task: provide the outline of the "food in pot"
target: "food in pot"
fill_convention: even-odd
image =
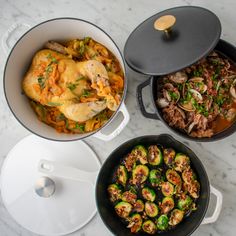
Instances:
[[[169,230],[175,227],[185,218],[189,216],[193,210],[197,210],[196,201],[199,197],[200,189],[200,185],[197,179],[197,176],[192,168],[190,159],[186,154],[177,152],[172,147],[165,148],[160,145],[153,144],[148,146],[140,145],[134,147],[121,161],[115,171],[111,182],[107,189],[109,199],[114,208],[116,213],[132,233],[144,232],[148,234],[154,234]]]
[[[169,126],[176,128],[184,132],[193,137],[201,138],[206,137],[210,137],[226,129],[235,122],[236,118],[236,68],[233,62],[216,52],[212,52],[209,56],[195,64],[179,72],[161,78],[161,83],[158,84],[158,95],[157,104],[161,110],[163,117]]]
[[[46,44],[44,49],[37,51],[33,58],[32,63],[23,80],[22,85],[24,93],[29,97],[32,107],[38,116],[39,120],[55,128],[58,132],[69,133],[82,133],[91,132],[99,128],[104,125],[118,108],[120,104],[124,87],[124,75],[121,67],[116,57],[104,46],[91,38],[87,38],[71,40],[61,44],[51,41]]]

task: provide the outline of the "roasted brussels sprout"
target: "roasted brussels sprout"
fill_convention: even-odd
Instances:
[[[122,184],[124,186],[126,185],[127,179],[128,177],[126,168],[122,165],[120,165],[117,170],[117,179],[118,183]]]
[[[190,167],[188,168],[186,168],[182,173],[182,179],[183,179],[185,183],[190,183],[191,181],[196,179],[196,175]]]
[[[166,177],[169,182],[175,185],[180,185],[182,181],[180,176],[175,170],[169,169],[166,171]]]
[[[187,189],[191,197],[195,198],[195,199],[199,197],[200,187],[200,185],[198,181],[196,180],[192,180],[191,182],[187,184]]]
[[[132,151],[132,153],[137,159],[142,165],[143,163],[143,165],[148,163],[147,156],[148,158],[148,153],[145,147],[141,145],[139,145],[135,147]]]
[[[122,192],[120,188],[117,184],[110,184],[108,187],[108,192],[110,201],[114,202],[120,199],[121,197]]]
[[[150,217],[154,217],[157,216],[158,212],[158,208],[156,204],[152,202],[148,201],[145,203],[145,210],[146,214]]]
[[[168,226],[168,222],[169,220],[167,216],[167,215],[164,214],[160,216],[157,220],[157,228],[160,230],[166,230]]]
[[[144,210],[144,204],[142,200],[138,199],[134,204],[134,211],[139,212],[143,212]]]
[[[147,166],[143,165],[137,165],[133,170],[132,172],[133,184],[140,184],[147,180],[149,174],[149,170]]]
[[[129,190],[130,191],[125,191],[122,195],[122,201],[123,201],[133,204],[136,202],[137,196],[135,193]]]
[[[137,233],[139,230],[140,232],[140,230],[142,226],[142,217],[140,216],[141,215],[136,213],[132,215],[129,219],[129,225],[127,227],[128,229],[129,227],[132,233]]]
[[[115,205],[115,210],[118,216],[120,216],[122,218],[127,218],[129,215],[132,209],[132,205],[129,203],[122,201]]]
[[[132,171],[132,170],[136,163],[136,156],[131,153],[130,153],[125,157],[124,164],[126,168],[129,172]]]
[[[189,157],[184,154],[180,153],[178,153],[177,155],[176,153],[175,162],[175,170],[178,171],[182,172],[184,170],[189,167],[190,163],[190,161]]]
[[[174,193],[174,187],[171,183],[167,182],[163,182],[161,186],[161,190],[163,195],[169,197],[167,196],[172,196]]]
[[[163,180],[163,179],[162,175],[160,171],[156,169],[152,169],[154,170],[151,170],[149,176],[149,180],[152,186],[157,187]]]
[[[190,196],[186,195],[185,194],[184,198],[179,199],[177,205],[178,208],[183,211],[186,211],[190,209],[192,204],[192,200]]]
[[[170,148],[167,148],[163,150],[164,157],[164,161],[167,166],[172,166],[174,163],[174,159],[176,154],[174,149]]]
[[[142,194],[145,199],[152,202],[155,200],[156,196],[155,192],[153,192],[155,191],[147,187],[146,187],[142,189]]]
[[[161,210],[163,214],[166,214],[173,209],[175,205],[174,200],[172,197],[164,197],[161,204]]]
[[[162,153],[160,149],[157,145],[151,145],[150,147],[149,145],[148,152],[148,160],[149,164],[154,165],[160,165],[162,163],[163,159]]]
[[[184,212],[178,209],[174,209],[171,213],[169,223],[169,225],[174,226],[178,224],[182,221],[184,216]]]
[[[147,220],[143,223],[142,227],[143,231],[149,234],[155,234],[157,229],[155,223],[154,225],[153,221],[149,220]]]

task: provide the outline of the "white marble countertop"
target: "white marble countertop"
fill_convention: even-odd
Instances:
[[[135,27],[146,18],[164,9],[181,5],[197,5],[209,8],[218,15],[221,21],[223,30],[221,37],[236,45],[236,27],[235,23],[236,19],[235,13],[236,3],[234,0],[217,0],[213,1],[207,0],[167,0],[163,1],[151,0],[112,0],[65,0],[61,1],[49,0],[34,1],[24,0],[15,1],[13,0],[0,0],[0,36],[15,22],[22,22],[34,25],[42,21],[52,18],[66,16],[81,18],[93,22],[108,32],[117,43],[121,50],[122,50],[128,36]],[[199,156],[206,168],[211,184],[222,191],[224,199],[222,211],[217,222],[210,225],[202,225],[194,232],[194,236],[206,235],[211,236],[219,236],[223,235],[234,236],[236,231],[236,162],[234,161],[236,157],[236,134],[235,134],[221,141],[210,143],[202,143],[188,142],[178,137],[177,138],[186,144]],[[86,140],[94,149],[97,153],[103,162],[110,152],[120,144],[129,139],[141,135],[150,134],[171,133],[160,121],[148,120],[142,116],[136,102],[136,86],[146,78],[128,69],[128,78],[129,82],[126,103],[131,116],[130,122],[126,128],[118,137],[104,145],[104,143],[94,138],[90,138]],[[0,89],[0,166],[10,149],[21,139],[29,134],[15,119],[8,108],[3,93],[3,89],[1,84]],[[34,235],[21,227],[14,222],[0,201],[0,236],[30,236]],[[95,235],[111,235],[102,222],[98,214],[97,214],[90,223],[80,230],[72,234],[84,236]],[[1,56],[0,73],[3,74],[4,65],[6,57],[0,48]],[[149,90],[145,90],[145,98],[147,101],[147,105],[151,107]]]

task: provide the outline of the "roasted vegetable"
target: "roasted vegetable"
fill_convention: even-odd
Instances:
[[[167,166],[172,166],[174,163],[175,154],[176,154],[174,149],[170,148],[167,148],[163,150],[164,157],[164,161]]]
[[[133,204],[136,202],[137,196],[135,193],[129,190],[130,191],[125,191],[122,195],[122,201],[123,201]]]
[[[167,182],[163,182],[161,186],[161,190],[163,195],[169,197],[167,196],[172,196],[174,193],[174,187],[171,183]]]
[[[160,216],[157,220],[157,228],[160,230],[166,230],[168,226],[168,222],[169,220],[167,216],[167,215],[164,214]]]
[[[126,168],[129,172],[132,171],[132,170],[136,163],[136,159],[135,155],[134,155],[131,153],[129,153],[126,157],[124,161],[125,166]]]
[[[117,184],[111,184],[108,186],[108,190],[109,196],[110,201],[114,202],[120,199],[121,197],[122,192],[120,188]]]
[[[176,153],[175,162],[175,170],[178,171],[182,172],[183,171],[187,168],[188,168],[190,164],[190,160],[189,157],[184,154],[180,153],[178,153],[177,155]]]
[[[178,209],[174,209],[171,213],[169,223],[170,225],[174,226],[180,223],[182,220],[184,216],[184,212]]]
[[[138,165],[133,169],[132,173],[133,183],[134,185],[143,183],[147,179],[149,174],[149,170],[147,166],[143,165]]]
[[[129,227],[132,233],[137,233],[139,230],[140,232],[140,230],[142,226],[142,217],[140,216],[141,215],[136,213],[132,215],[129,219],[129,225],[127,227],[128,229]]]
[[[161,210],[163,214],[166,214],[173,209],[175,205],[174,200],[172,197],[164,197],[161,204]]]
[[[162,163],[163,159],[162,153],[160,149],[157,145],[151,145],[150,147],[149,145],[148,152],[148,160],[149,164],[154,165],[160,165]]]
[[[152,202],[148,201],[145,203],[145,210],[146,214],[150,217],[154,217],[157,216],[158,212],[158,208],[156,204]]]
[[[149,201],[153,202],[155,200],[156,196],[156,195],[153,189],[151,189],[147,187],[146,187],[142,189],[142,194],[143,198],[144,198]]]
[[[152,169],[154,170],[151,170],[149,176],[149,180],[152,186],[156,187],[157,186],[163,181],[163,179],[162,175],[160,171],[156,169]]]
[[[182,172],[182,179],[185,181],[183,182],[189,183],[193,180],[197,179],[196,178],[196,175],[190,167],[186,169]]]
[[[149,220],[147,220],[143,223],[142,227],[143,231],[149,234],[155,234],[157,229],[156,225],[152,222],[154,221]]]
[[[143,165],[148,163],[147,156],[148,158],[148,153],[145,147],[141,145],[136,146],[131,152],[141,164],[143,164]]]
[[[191,196],[191,197],[196,198],[200,197],[199,196],[200,189],[200,185],[198,181],[196,180],[192,180],[191,182],[187,184],[187,189],[189,193]]]
[[[181,210],[186,211],[190,209],[192,204],[192,200],[190,196],[187,195],[183,198],[178,200],[177,207]]]
[[[170,169],[168,169],[166,173],[166,177],[169,182],[175,185],[180,185],[182,182],[180,175],[174,170]]]
[[[115,205],[115,210],[118,216],[120,216],[122,218],[127,218],[129,215],[132,209],[132,205],[129,203],[122,201]]]
[[[122,165],[120,165],[117,170],[117,179],[118,183],[122,184],[124,186],[126,185],[127,179],[128,177],[126,168]]]
[[[143,212],[144,210],[144,204],[142,200],[138,199],[134,204],[134,211],[139,212]]]

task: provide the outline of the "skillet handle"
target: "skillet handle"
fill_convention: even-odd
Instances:
[[[128,123],[130,119],[130,116],[125,104],[124,105],[124,101],[121,105],[119,111],[118,109],[118,113],[122,113],[123,117],[123,119],[116,129],[111,132],[112,133],[106,134],[102,133],[102,130],[97,133],[96,133],[92,136],[95,137],[101,140],[105,141],[109,141],[113,139],[120,134],[123,129],[125,128]],[[109,125],[112,125],[112,121],[111,124]]]
[[[8,55],[11,49],[10,40],[11,40],[11,38],[14,43],[18,40],[16,39],[20,36],[17,37],[17,32],[25,32],[25,28],[27,30],[31,28],[31,26],[29,24],[25,23],[14,23],[3,35],[1,41],[3,50],[6,56],[7,55]]]
[[[210,191],[212,195],[213,193],[216,197],[216,204],[215,209],[212,215],[213,216],[207,217],[205,217],[202,222],[201,224],[208,224],[216,222],[220,214],[222,208],[223,198],[222,193],[218,190],[212,186],[210,186]]]
[[[143,102],[142,90],[147,86],[150,85],[151,79],[153,77],[149,77],[149,79],[148,79],[144,82],[138,85],[137,90],[137,98],[138,104],[140,108],[142,115],[147,118],[152,119],[159,120],[159,118],[156,113],[151,113],[147,112],[145,106]]]

